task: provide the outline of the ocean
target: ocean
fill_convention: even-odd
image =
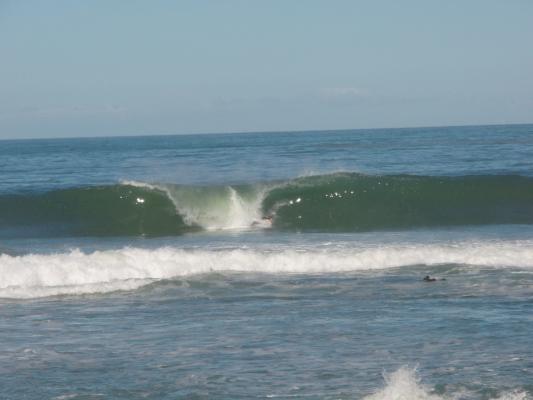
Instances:
[[[0,399],[324,399],[407,400],[478,399],[533,400],[533,124],[459,127],[25,140],[0,140]]]

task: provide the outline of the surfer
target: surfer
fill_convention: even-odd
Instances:
[[[259,226],[264,228],[266,227],[270,227],[272,226],[273,218],[270,214],[269,216],[263,216],[260,221],[257,221],[257,220],[252,223],[252,226]]]

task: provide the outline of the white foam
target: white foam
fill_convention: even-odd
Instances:
[[[403,367],[393,373],[385,376],[386,387],[369,396],[364,397],[364,400],[440,400],[445,398],[429,393],[429,389],[422,385],[419,378],[416,373],[416,370]]]
[[[409,265],[464,264],[492,267],[511,266],[527,268],[533,268],[533,242],[526,241],[478,244],[404,245],[364,248],[334,248],[262,249],[189,250],[167,247],[152,250],[135,248],[101,251],[86,254],[78,250],[59,254],[35,254],[20,256],[0,255],[0,298],[28,298],[62,294],[102,293],[117,290],[127,290],[134,289],[153,281],[218,271],[254,272],[278,274],[312,274],[392,268]]]
[[[448,396],[444,395],[438,395],[431,392],[430,388],[422,384],[416,370],[404,366],[392,373],[384,376],[386,384],[384,388],[371,395],[364,397],[363,400],[452,400],[464,398],[461,394]],[[527,400],[530,398],[526,392],[518,390],[504,393],[494,400]]]
[[[505,393],[501,396],[496,399],[497,400],[525,400],[530,399],[530,398],[526,392],[520,391],[516,390],[518,391],[514,391],[507,393]]]

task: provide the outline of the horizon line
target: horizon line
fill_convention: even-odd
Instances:
[[[394,127],[349,128],[321,129],[309,129],[277,130],[273,131],[267,130],[255,130],[232,131],[208,132],[186,133],[156,133],[152,134],[142,133],[138,134],[110,135],[66,136],[34,137],[10,138],[0,138],[0,141],[15,141],[38,140],[55,140],[78,139],[92,139],[115,138],[133,138],[154,137],[177,136],[195,136],[197,135],[206,136],[242,134],[274,134],[287,133],[291,134],[306,133],[333,132],[363,131],[384,130],[428,129],[444,128],[479,127],[516,126],[524,126],[533,125],[533,122],[520,123],[514,122],[513,123],[465,124],[439,125],[410,126]]]

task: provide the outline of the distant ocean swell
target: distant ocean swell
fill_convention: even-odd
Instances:
[[[477,176],[443,177],[397,175],[375,176],[352,173],[332,174],[299,178],[283,182],[230,186],[192,186],[130,182],[107,186],[94,186],[59,190],[38,194],[13,194],[0,196],[0,237],[149,235],[153,236],[176,235],[203,230],[248,229],[271,227],[278,230],[297,231],[348,232],[446,226],[500,224],[533,224],[533,178],[518,176]],[[267,221],[264,217],[272,217],[272,225]]]
[[[0,298],[29,298],[69,294],[102,293],[120,290],[132,290],[156,281],[183,277],[214,272],[237,272],[271,274],[323,274],[387,269],[406,266],[465,265],[492,268],[502,268],[513,267],[533,269],[533,241],[489,241],[431,245],[391,245],[357,249],[353,248],[341,249],[336,248],[318,250],[314,248],[256,250],[248,249],[220,249],[188,250],[169,247],[154,249],[127,248],[86,253],[76,250],[65,253],[51,254],[31,254],[19,256],[0,255]]]

